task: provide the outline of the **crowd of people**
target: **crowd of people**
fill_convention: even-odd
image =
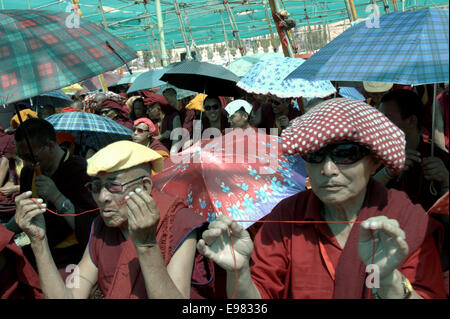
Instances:
[[[18,102],[22,123],[15,114],[7,128],[0,128],[0,298],[272,298],[316,299],[333,298],[448,298],[448,215],[425,214],[449,189],[448,101],[449,85],[441,85],[435,98],[429,86],[410,87],[393,84],[364,82],[360,89],[365,101],[352,99],[338,93],[325,98],[297,99],[246,93],[234,98],[201,94],[178,100],[176,88],[166,88],[161,95],[154,90],[144,90],[128,95],[123,90],[76,95],[70,107],[46,105],[33,110]],[[241,227],[227,215],[219,215],[210,223],[187,206],[186,201],[153,188],[152,177],[164,169],[164,161],[194,144],[197,136],[211,138],[211,127],[225,134],[231,130],[253,130],[279,136],[284,154],[301,156],[305,163],[309,180],[309,189],[280,202],[264,220],[273,222],[264,223],[254,233]],[[132,131],[129,140],[117,141],[99,149],[83,148],[71,134],[56,131],[46,118],[59,112],[88,112],[107,117]],[[375,265],[379,270],[379,283],[370,287],[366,285],[367,265]],[[433,98],[437,99],[436,141],[432,146],[431,106]],[[189,138],[173,133],[184,128]],[[295,221],[291,223],[279,223],[275,221]]]

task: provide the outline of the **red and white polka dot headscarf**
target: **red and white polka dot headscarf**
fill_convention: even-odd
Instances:
[[[328,145],[345,140],[355,142],[368,148],[375,157],[383,162],[385,166],[394,171],[398,171],[403,168],[405,161],[405,134],[379,111],[373,107],[363,102],[346,98],[337,98],[324,101],[305,114],[293,120],[288,128],[283,131],[281,136],[283,153],[287,155],[297,154],[302,155],[314,152]]]

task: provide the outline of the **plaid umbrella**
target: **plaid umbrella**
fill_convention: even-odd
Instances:
[[[35,96],[48,91],[55,90],[119,67],[128,61],[136,58],[136,53],[130,49],[121,41],[95,24],[81,18],[79,27],[66,27],[66,19],[69,13],[40,10],[0,10],[0,57],[1,61],[0,70],[0,103],[8,103]]]
[[[75,136],[77,145],[86,145],[93,149],[98,150],[116,141],[123,140],[131,140],[132,131],[127,128],[106,117],[100,116],[92,113],[80,112],[67,112],[63,113],[57,113],[46,118],[46,120],[52,124],[56,132],[64,132],[69,133]]]
[[[379,19],[379,27],[368,27],[369,20],[361,22],[351,27],[325,46],[290,74],[287,78],[302,78],[310,80],[351,81],[372,81],[419,85],[423,84],[449,82],[449,37],[448,33],[449,21],[449,10],[432,8],[423,10],[403,12],[395,12],[383,15]]]

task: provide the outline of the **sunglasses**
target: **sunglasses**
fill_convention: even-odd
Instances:
[[[306,154],[301,157],[308,163],[318,164],[324,161],[328,155],[335,164],[344,165],[348,165],[353,164],[357,162],[370,153],[370,150],[356,143],[345,143],[341,144],[332,144],[325,147],[313,153]]]
[[[104,183],[98,180],[92,181],[85,184],[85,187],[92,193],[96,194],[100,193],[101,189],[104,187],[111,193],[122,193],[124,190],[123,186],[127,185],[131,183],[139,180],[147,176],[141,176],[137,178],[122,184],[115,182],[107,181]]]
[[[220,105],[216,104],[212,105],[208,105],[204,106],[206,112],[207,111],[214,110],[218,110],[220,107]]]
[[[145,132],[147,132],[150,130],[145,130],[141,128],[135,127],[133,127],[133,132],[139,132],[137,133],[141,134]]]

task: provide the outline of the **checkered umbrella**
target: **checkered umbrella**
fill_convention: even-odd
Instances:
[[[45,92],[61,88],[117,68],[136,57],[136,53],[114,36],[89,21],[81,19],[79,25],[70,22],[70,14],[66,13],[41,10],[0,10],[0,103],[9,103],[39,95]]]
[[[67,112],[54,114],[45,119],[52,124],[56,132],[64,132],[69,133],[75,136],[77,144],[86,145],[93,149],[98,150],[116,141],[123,140],[131,140],[132,131],[127,128],[106,117],[105,117],[91,113],[79,112]]]
[[[386,14],[379,17],[379,25],[374,21],[368,19],[351,27],[325,46],[291,73],[287,78],[302,78],[310,80],[352,81],[374,81],[416,85],[449,82],[449,37],[448,33],[449,21],[449,10],[432,8],[421,10]]]

